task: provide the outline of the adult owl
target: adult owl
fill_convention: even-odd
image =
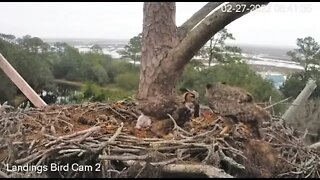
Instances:
[[[252,95],[241,88],[235,87],[220,83],[213,84],[206,84],[206,92],[205,96],[207,99],[208,106],[214,111],[212,112],[219,114],[225,122],[226,127],[223,129],[222,133],[225,133],[232,128],[233,123],[241,122],[249,127],[258,138],[262,138],[262,133],[261,135],[260,129],[262,122],[271,120],[271,115],[266,110],[254,103]]]

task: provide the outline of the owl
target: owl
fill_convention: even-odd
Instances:
[[[210,96],[213,98],[217,99],[221,98],[226,99],[233,101],[237,101],[239,103],[248,102],[252,102],[254,101],[253,97],[250,93],[245,91],[244,89],[237,87],[226,85],[226,83],[222,83],[219,82],[212,84],[207,84],[207,89],[210,89]]]
[[[193,118],[198,116],[200,112],[199,111],[200,106],[198,100],[199,102],[199,96],[198,92],[194,90],[190,90],[185,88],[181,88],[180,91],[181,93],[182,91],[182,95],[179,95],[176,100],[177,104],[177,109],[174,114],[175,119],[178,125],[181,126],[186,122]]]
[[[242,122],[244,124],[254,132],[258,138],[262,138],[261,135],[260,129],[262,122],[271,120],[271,116],[268,111],[267,111],[253,102],[253,96],[241,88],[229,86],[225,84],[218,84],[211,85],[213,84],[207,84],[205,97],[206,97],[208,105],[213,111],[221,116],[225,123],[225,127],[222,131],[221,134],[225,133],[231,129],[234,123]]]

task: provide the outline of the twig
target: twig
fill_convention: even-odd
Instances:
[[[108,143],[114,142],[115,140],[120,134],[123,128],[124,124],[122,121],[120,126],[115,133],[108,141]]]
[[[145,160],[150,156],[146,155],[138,156],[134,155],[124,156],[119,156],[103,155],[99,155],[99,159],[104,160],[119,160],[123,161],[132,160]]]
[[[35,144],[36,140],[34,139],[31,143],[28,149],[27,155],[28,154],[29,156],[31,152],[34,144]]]
[[[65,123],[71,127],[72,129],[74,126],[74,125],[70,123],[65,120],[64,119],[66,119],[71,120],[69,118],[62,116],[60,118],[56,118],[57,121],[60,121]],[[63,119],[61,119],[62,117]]]
[[[246,168],[242,165],[236,162],[236,161],[229,157],[225,155],[221,149],[219,149],[218,152],[221,157],[221,160],[223,160],[229,163],[230,165],[239,169],[243,169],[242,170]]]
[[[28,161],[35,158],[36,157],[43,153],[43,151],[39,151],[36,153],[21,159],[16,160],[15,163],[18,164],[23,164]]]
[[[311,145],[309,145],[309,148],[318,149],[320,146],[320,142],[316,142],[318,143],[315,143]]]
[[[72,137],[76,136],[90,132],[98,131],[102,128],[100,126],[96,126],[85,130],[76,132],[72,134],[58,137],[56,140],[45,145],[45,147],[51,146],[52,145],[64,139],[72,138]]]
[[[17,159],[18,155],[17,149],[14,147],[12,142],[11,138],[8,138],[7,141],[8,148],[10,151],[8,152],[12,154],[14,159]]]
[[[66,149],[58,151],[59,154],[61,154],[73,152],[80,152],[84,150],[81,149]]]
[[[264,109],[268,109],[275,106],[276,105],[277,105],[286,101],[290,99],[291,97],[284,99],[273,104],[266,107],[264,107]]]
[[[80,152],[78,151],[75,152],[64,154],[56,158],[58,160],[59,160],[72,157],[78,154]]]
[[[126,110],[121,108],[118,109],[118,110],[123,113],[125,113],[132,116],[137,119],[139,117],[137,115],[132,112]]]
[[[50,127],[51,132],[55,137],[57,134],[55,128],[52,124]]]
[[[135,177],[136,178],[140,177],[139,176],[142,172],[147,166],[149,164],[145,163],[141,169],[139,171]]]
[[[173,163],[179,160],[183,160],[190,157],[192,155],[189,154],[185,156],[180,158],[175,158],[165,161],[160,162],[150,163],[152,166],[162,166]]]
[[[85,134],[85,135],[81,137],[77,140],[79,144],[80,143],[81,143],[94,132],[92,131]]]
[[[125,120],[127,118],[125,117],[118,112],[118,111],[111,107],[109,107],[107,108],[111,110],[123,119]]]
[[[186,131],[177,125],[177,124],[173,117],[169,114],[167,114],[172,121],[173,121],[174,125],[173,131],[175,129],[176,129],[181,131],[186,134],[191,135],[192,135],[192,134]]]
[[[234,177],[226,173],[222,170],[212,166],[206,165],[202,165],[184,164],[168,164],[170,165],[165,165],[162,169],[163,172],[178,173],[185,173],[200,174],[204,174],[208,176],[210,178],[232,178]]]

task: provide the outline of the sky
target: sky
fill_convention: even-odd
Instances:
[[[27,34],[42,38],[92,38],[115,39],[129,39],[141,32],[142,32],[143,2],[41,2],[0,2],[0,33],[11,34],[20,37]],[[296,39],[310,36],[314,37],[317,42],[320,42],[320,23],[317,22],[320,17],[320,2],[305,3],[301,2],[296,3],[292,2],[288,2],[278,3],[272,2],[265,7],[245,15],[226,26],[229,32],[233,34],[236,39],[233,43],[240,44],[269,45],[276,46],[289,46],[294,47],[296,43]],[[205,2],[176,2],[176,22],[178,26],[180,25],[207,3]]]

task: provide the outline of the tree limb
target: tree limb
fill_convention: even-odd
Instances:
[[[183,39],[191,29],[195,27],[198,23],[206,17],[209,13],[220,5],[224,3],[222,2],[209,2],[193,15],[179,27],[178,28],[178,34],[181,40],[182,39]]]
[[[238,12],[234,11],[230,12],[223,12],[221,8],[217,10],[213,13],[207,17],[184,38],[177,47],[173,49],[172,53],[176,55],[175,67],[182,67],[191,60],[191,59],[210,38],[219,31],[232,22],[237,19],[250,12],[254,6],[251,5],[259,5],[268,4],[268,2],[232,2],[227,4],[233,6],[231,7],[236,7],[237,5],[241,5],[245,6],[251,10],[246,10],[242,12]]]

